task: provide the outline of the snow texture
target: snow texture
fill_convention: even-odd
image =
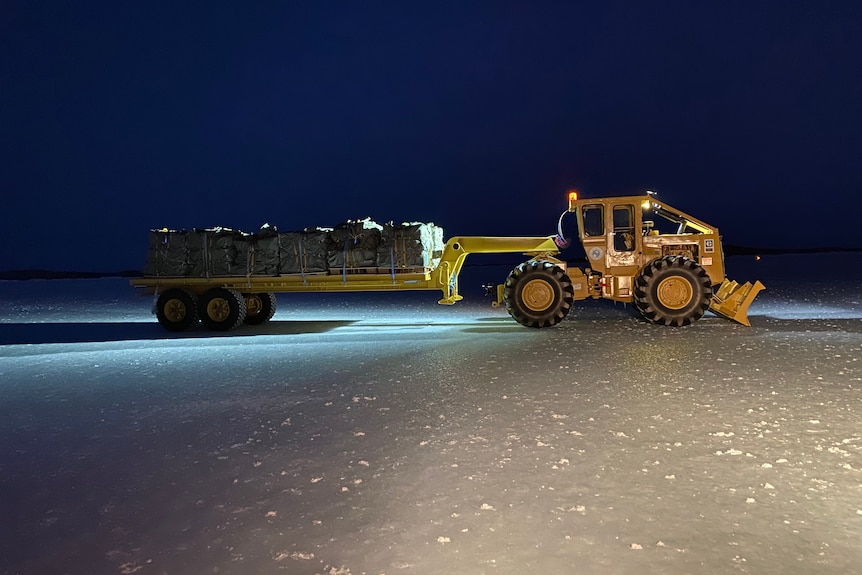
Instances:
[[[150,316],[150,298],[141,298],[122,280],[0,282],[0,508],[0,573],[173,574],[200,573],[382,574],[659,573],[845,574],[862,572],[862,277],[794,277],[793,270],[862,268],[847,255],[728,261],[733,279],[762,279],[767,287],[751,308],[751,329],[709,315],[688,328],[667,328],[644,323],[628,305],[581,301],[558,327],[539,330],[524,328],[482,299],[480,283],[505,279],[505,269],[470,267],[461,277],[465,300],[454,306],[436,306],[437,292],[279,295],[279,309],[271,323],[224,333],[167,333]]]

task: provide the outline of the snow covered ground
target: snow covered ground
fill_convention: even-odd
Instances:
[[[363,574],[592,574],[663,573],[844,574],[862,571],[862,256],[846,255],[729,259],[729,276],[739,280],[760,278],[768,286],[751,308],[751,329],[711,316],[681,330],[646,324],[628,307],[608,302],[584,302],[558,327],[531,331],[482,300],[479,282],[502,279],[499,269],[469,268],[462,276],[463,303],[438,307],[436,292],[281,295],[273,323],[220,334],[199,330],[181,334],[165,333],[150,314],[151,299],[138,296],[123,279],[0,282],[0,573],[19,574]]]

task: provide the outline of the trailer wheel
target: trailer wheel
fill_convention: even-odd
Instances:
[[[653,323],[672,326],[686,326],[700,319],[708,308],[712,294],[711,281],[704,269],[693,260],[680,256],[667,256],[652,261],[638,275],[635,282],[635,305],[644,318]]]
[[[156,306],[156,315],[159,323],[166,329],[170,331],[184,331],[197,321],[197,297],[193,293],[181,288],[173,288],[164,292],[159,296]]]
[[[558,266],[548,261],[532,260],[518,265],[509,275],[504,285],[503,298],[507,311],[518,322],[525,326],[535,328],[548,327],[558,324],[566,317],[574,301],[572,284],[566,273]]]
[[[244,322],[250,325],[258,325],[269,321],[273,316],[276,310],[277,301],[274,293],[248,293],[243,295],[246,305],[247,310]]]
[[[234,329],[243,323],[246,315],[246,305],[245,300],[240,293],[233,289],[221,288],[212,288],[203,294],[200,303],[200,313],[203,324],[209,329],[219,331],[226,331]]]

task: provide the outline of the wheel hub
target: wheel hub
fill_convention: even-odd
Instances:
[[[247,316],[256,316],[261,312],[263,307],[262,302],[260,297],[256,295],[253,295],[246,298]]]
[[[226,299],[217,297],[212,299],[208,302],[206,307],[207,315],[210,319],[216,322],[222,322],[227,320],[230,314],[230,304]]]
[[[164,306],[164,314],[167,319],[172,322],[177,323],[181,322],[185,319],[187,311],[186,306],[181,300],[174,298],[166,302]]]
[[[555,295],[553,288],[547,281],[540,279],[533,279],[525,284],[521,293],[521,297],[524,304],[527,308],[534,312],[540,312],[549,308],[554,303]]]
[[[674,310],[682,309],[691,302],[694,293],[691,285],[688,281],[681,277],[669,277],[660,282],[657,288],[657,294],[659,301],[664,307]]]

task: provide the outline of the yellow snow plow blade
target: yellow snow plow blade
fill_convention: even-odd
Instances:
[[[741,285],[737,282],[725,279],[711,300],[709,308],[713,313],[739,323],[751,327],[748,318],[748,310],[750,305],[761,290],[766,288],[759,280],[753,283],[747,282]]]

